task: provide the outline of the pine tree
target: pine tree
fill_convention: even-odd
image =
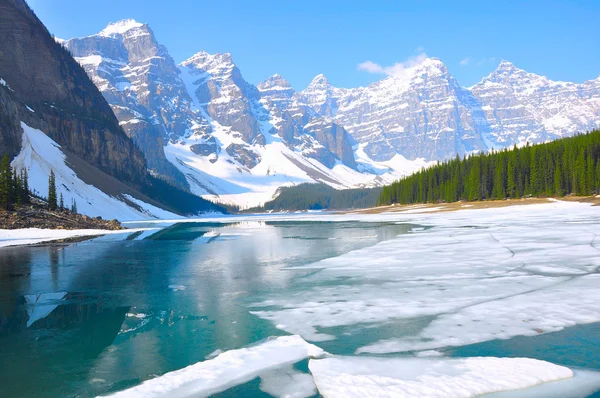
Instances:
[[[515,166],[512,159],[513,157],[512,154],[509,158],[508,162],[507,171],[507,193],[509,197],[513,198],[517,196],[516,187],[515,180],[516,182],[516,173]]]
[[[74,198],[72,199],[71,212],[75,213],[79,212],[77,210],[77,205],[75,200]]]
[[[562,196],[564,195],[563,186],[563,181],[561,169],[559,164],[557,163],[555,168],[554,175],[554,194],[558,196]]]
[[[19,207],[22,203],[21,198],[21,183],[20,178],[17,173],[17,171],[14,167],[12,170],[12,196],[13,202],[17,204]]]
[[[12,175],[9,156],[5,154],[0,165],[0,204],[5,210],[10,210],[12,205]]]
[[[64,203],[64,199],[62,191],[60,194],[59,205],[59,209],[61,210],[65,210]]]
[[[54,170],[51,170],[49,178],[48,199],[48,205],[50,210],[56,210],[57,206],[57,195],[56,186],[55,175],[53,171]]]
[[[590,195],[593,191],[594,193],[595,179],[595,174],[594,161],[592,156],[588,156],[587,158],[586,177],[586,184],[587,190],[585,194]]]
[[[596,163],[595,174],[596,179],[595,186],[595,192],[596,194],[600,194],[600,158],[599,158]]]
[[[28,173],[26,168],[21,170],[22,192],[21,191],[22,201],[25,205],[26,204],[30,203],[31,199],[30,198],[30,192],[28,182]]]
[[[587,187],[587,179],[585,175],[586,168],[586,164],[584,155],[581,151],[577,156],[573,173],[575,189],[575,195],[585,195],[588,190]]]

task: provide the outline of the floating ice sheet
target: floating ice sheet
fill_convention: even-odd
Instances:
[[[283,336],[265,342],[256,346],[229,351],[222,353],[213,359],[201,362],[150,380],[130,389],[114,394],[113,397],[145,397],[167,397],[171,398],[184,397],[205,397],[251,380],[264,373],[279,367],[292,364],[307,358],[321,357],[325,352],[317,347],[308,343],[298,336]],[[268,389],[278,388],[267,380]]]
[[[355,348],[360,352],[380,353],[431,350],[523,335],[529,336],[556,331],[569,326],[600,321],[600,307],[596,304],[600,299],[600,250],[596,236],[600,236],[600,211],[588,205],[575,203],[554,202],[541,205],[514,206],[506,208],[422,214],[391,214],[377,215],[379,221],[393,221],[420,224],[430,227],[339,256],[300,268],[319,270],[296,280],[293,289],[272,293],[251,304],[252,313],[270,321],[279,328],[304,337],[310,341],[323,341],[344,338],[349,327],[356,334],[361,334],[361,329],[384,327],[398,322],[419,320],[420,327],[408,330],[399,326],[378,341],[363,341]],[[322,220],[335,221],[353,217],[359,220],[374,221],[374,216],[345,215],[341,216],[321,216]]]
[[[261,381],[260,386],[260,390],[275,397],[282,398],[303,398],[315,396],[317,390],[312,377],[310,374],[300,372],[296,370],[290,365],[267,371],[260,375]]]
[[[336,397],[350,398],[355,397],[435,397],[452,398],[472,397],[490,393],[522,389],[553,381],[568,379],[573,376],[573,372],[568,368],[533,359],[523,358],[505,358],[479,357],[460,359],[402,359],[355,357],[337,357],[313,360],[309,361],[309,367],[319,391],[325,398]]]

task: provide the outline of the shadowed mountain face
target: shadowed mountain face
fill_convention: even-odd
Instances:
[[[0,142],[0,153],[7,152],[14,157],[20,151],[20,121],[24,122],[32,127],[42,130],[67,151],[81,158],[106,173],[136,187],[143,186],[146,173],[144,156],[123,132],[108,104],[82,69],[66,50],[50,36],[47,30],[22,0],[1,0],[0,5],[0,77],[5,82],[0,87],[2,135]]]
[[[190,194],[158,180],[148,172],[145,156],[132,139],[125,134],[109,104],[82,67],[60,43],[55,40],[23,0],[0,0],[0,109],[0,155],[8,153],[12,159],[24,150],[19,166],[39,171],[32,188],[45,193],[45,181],[51,169],[61,167],[64,176],[74,175],[84,183],[98,188],[109,196],[111,201],[121,202],[145,215],[144,204],[134,202],[138,200],[179,213],[194,213],[214,207],[209,203]],[[48,158],[47,147],[40,152],[35,152],[32,137],[27,136],[27,146],[24,138],[25,125],[40,131],[51,139],[51,145],[59,145],[60,157],[66,157],[64,162],[56,157]],[[176,169],[170,164],[174,171],[172,181],[185,188],[185,178],[177,178]],[[75,196],[75,186],[64,186],[65,195]],[[88,201],[85,192],[79,192],[79,199]],[[145,135],[145,140],[152,141],[152,137]]]

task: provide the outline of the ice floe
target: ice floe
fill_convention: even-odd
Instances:
[[[251,380],[263,373],[286,365],[290,365],[307,358],[313,358],[325,355],[323,350],[305,341],[300,336],[284,336],[269,340],[255,346],[224,352],[213,359],[197,363],[187,367],[150,380],[130,389],[111,395],[115,397],[147,397],[205,397]],[[275,386],[267,376],[266,388],[273,392],[283,386]],[[296,382],[306,382],[297,378]]]
[[[261,381],[259,389],[274,397],[289,398],[302,398],[314,396],[317,392],[313,377],[309,374],[297,371],[290,364],[283,367],[267,371],[260,375]]]
[[[359,334],[368,328],[377,328],[401,322],[410,322],[419,325],[411,328],[396,327],[394,332],[356,348],[357,352],[381,353],[434,350],[523,335],[528,336],[557,331],[570,326],[600,321],[600,288],[600,253],[596,238],[600,233],[600,211],[583,203],[551,202],[547,204],[508,207],[496,209],[473,209],[442,213],[377,215],[380,221],[420,224],[427,227],[374,245],[302,267],[318,271],[298,280],[293,289],[273,293],[250,305],[252,313],[270,321],[279,328],[315,342],[344,338],[339,328],[352,328],[352,333]],[[346,215],[342,216],[321,216],[322,220],[342,220],[348,217],[364,221],[377,220],[373,216]]]
[[[418,359],[347,357],[338,357],[313,360],[309,361],[309,367],[319,391],[325,398],[336,397],[350,398],[355,397],[435,397],[452,398],[473,397],[490,393],[522,389],[548,382],[572,378],[573,374],[571,369],[542,361],[525,358],[507,358],[477,357],[461,359]]]

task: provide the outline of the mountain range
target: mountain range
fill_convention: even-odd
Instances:
[[[399,78],[391,76],[364,87],[344,88],[334,87],[323,74],[315,77],[305,90],[297,91],[278,73],[255,85],[246,81],[231,54],[200,51],[178,65],[147,24],[130,19],[112,23],[96,35],[66,40],[54,39],[23,0],[3,0],[0,28],[5,39],[0,45],[0,152],[10,153],[14,165],[34,169],[33,188],[43,193],[50,168],[59,169],[58,178],[68,201],[78,198],[89,206],[77,206],[93,216],[116,212],[97,209],[107,203],[128,209],[123,217],[166,216],[162,212],[186,214],[219,209],[198,198],[245,207],[255,207],[275,197],[281,187],[308,182],[324,183],[338,189],[381,186],[441,160],[516,145],[544,142],[600,127],[600,77],[580,84],[553,81],[502,61],[496,70],[472,87],[461,87],[440,59],[427,58]],[[93,199],[94,189],[101,191],[104,200]],[[41,154],[49,146],[48,155]]]
[[[337,188],[363,187],[382,185],[436,161],[509,146],[543,142],[600,127],[600,78],[580,84],[553,81],[518,68],[504,60],[497,69],[479,83],[469,88],[460,86],[440,59],[427,58],[401,78],[389,77],[365,87],[351,88],[333,87],[324,75],[317,75],[305,90],[295,91],[283,77],[276,74],[255,86],[245,80],[229,53],[210,54],[202,51],[177,65],[149,26],[134,20],[123,20],[109,25],[96,35],[66,40],[63,44],[84,68],[110,104],[125,131],[144,152],[152,172],[196,194],[212,200],[245,206],[257,205],[273,197],[280,186],[308,182],[322,182]]]

